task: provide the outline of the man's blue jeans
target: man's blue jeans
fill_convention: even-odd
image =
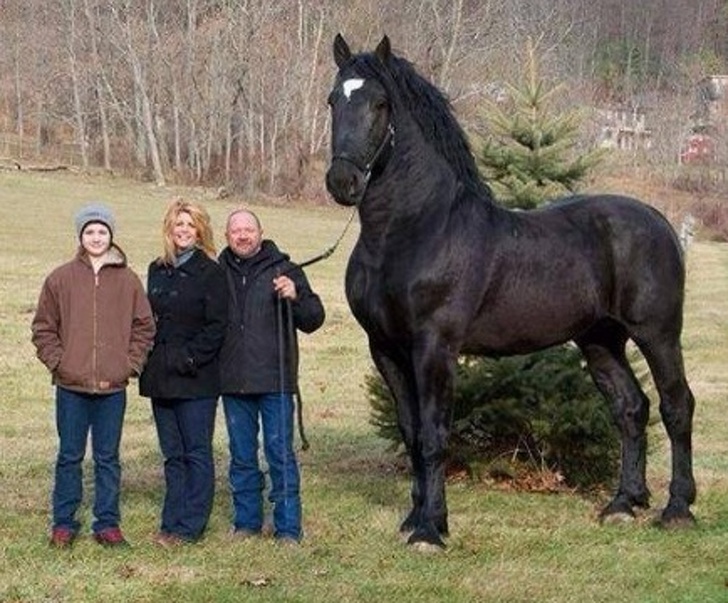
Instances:
[[[264,451],[269,470],[271,483],[269,499],[273,506],[274,535],[278,538],[292,538],[297,540],[302,537],[301,518],[300,475],[293,447],[294,402],[291,394],[271,394],[222,396],[229,440],[230,456],[229,478],[234,506],[234,529],[242,529],[257,533],[261,531],[263,523],[263,502],[264,476],[260,469],[258,459],[258,444],[259,420],[262,424]]]
[[[119,449],[126,404],[126,390],[104,395],[86,394],[56,387],[56,423],[59,440],[59,448],[55,469],[55,483],[52,497],[53,511],[53,528],[66,528],[76,533],[81,526],[75,515],[83,499],[82,466],[90,431],[94,466],[94,498],[92,531],[97,532],[112,527],[118,527],[120,520],[119,502],[121,470],[119,458]]]
[[[217,402],[216,398],[175,399],[152,399],[152,407],[161,450],[164,458],[164,472],[166,487],[161,519],[160,531],[192,541],[201,537],[207,525],[213,505],[215,476],[213,452],[213,437]]]

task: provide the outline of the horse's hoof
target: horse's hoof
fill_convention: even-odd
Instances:
[[[669,513],[665,510],[656,522],[657,526],[667,530],[677,530],[690,529],[696,526],[696,519],[690,511],[678,515]]]
[[[429,549],[433,547],[437,549],[443,550],[447,547],[437,531],[419,528],[412,533],[407,540],[407,544],[419,551],[428,552]]]
[[[600,523],[608,525],[620,525],[633,522],[636,518],[634,511],[625,496],[618,495],[615,499],[610,502],[601,512],[599,516]]]
[[[603,514],[600,517],[600,521],[602,525],[625,525],[634,523],[636,519],[634,513],[617,512],[613,512],[615,513]]]
[[[690,510],[689,504],[684,500],[680,498],[671,498],[667,505],[663,510],[658,520],[659,526],[668,529],[680,529],[693,527],[696,523],[695,518]]]
[[[684,517],[682,518],[674,518],[667,522],[660,520],[659,522],[659,526],[667,530],[673,531],[677,531],[687,529],[691,529],[695,527],[697,522],[693,517],[688,518]]]
[[[420,541],[411,543],[412,549],[418,553],[430,555],[441,554],[445,552],[445,547],[444,543],[441,545]]]

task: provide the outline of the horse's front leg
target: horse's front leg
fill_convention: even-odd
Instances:
[[[412,361],[417,391],[417,405],[419,433],[415,439],[416,450],[412,450],[412,456],[421,466],[416,471],[423,476],[418,486],[422,501],[421,511],[408,542],[412,544],[425,543],[445,548],[442,537],[449,534],[445,488],[446,451],[451,417],[451,408],[454,386],[454,370],[455,360],[449,350],[436,335],[426,334],[416,341],[412,351]]]
[[[408,535],[415,531],[421,521],[423,504],[425,479],[423,463],[418,442],[418,420],[416,388],[414,376],[412,372],[409,354],[402,350],[393,349],[391,345],[378,345],[370,340],[370,352],[376,366],[394,398],[398,427],[411,463],[412,479],[412,487],[411,492],[412,508],[399,528],[401,532]]]

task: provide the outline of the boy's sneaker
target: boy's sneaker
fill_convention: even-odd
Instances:
[[[76,536],[75,532],[68,528],[62,527],[53,528],[49,544],[54,548],[70,548]]]
[[[111,527],[99,531],[94,534],[94,540],[103,546],[109,547],[128,546],[128,543],[125,539],[121,531],[118,527]]]

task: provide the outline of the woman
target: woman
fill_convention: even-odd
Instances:
[[[218,354],[224,338],[227,318],[227,287],[224,273],[215,260],[215,250],[209,216],[201,206],[184,200],[175,200],[170,203],[163,220],[163,254],[149,265],[147,291],[155,317],[157,329],[154,346],[147,365],[140,379],[140,394],[151,398],[153,414],[163,457],[166,488],[162,511],[160,531],[154,541],[164,546],[197,541],[204,532],[211,512],[214,493],[214,463],[212,446],[217,400],[220,391]]]
[[[81,208],[75,219],[76,231],[80,244],[75,258],[55,269],[45,280],[32,324],[32,340],[39,358],[51,373],[56,390],[56,421],[59,443],[52,500],[53,522],[50,545],[59,548],[70,548],[81,526],[75,515],[82,500],[82,464],[90,432],[94,467],[94,497],[92,530],[96,541],[105,546],[127,545],[119,526],[120,520],[119,502],[120,476],[119,447],[126,404],[126,388],[130,376],[139,376],[152,343],[155,329],[150,307],[140,279],[127,265],[125,254],[113,241],[114,219],[108,208],[97,203]]]

